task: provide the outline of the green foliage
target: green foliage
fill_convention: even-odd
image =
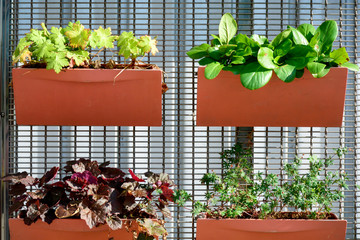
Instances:
[[[344,189],[348,189],[346,182],[348,179],[345,173],[335,172],[331,172],[328,168],[333,165],[333,158],[336,156],[340,158],[347,152],[346,148],[341,148],[337,149],[334,156],[323,159],[319,159],[315,156],[309,156],[309,170],[305,173],[300,172],[302,159],[297,157],[290,163],[286,163],[283,170],[288,179],[281,184],[278,175],[273,174],[269,174],[265,176],[260,172],[254,170],[252,166],[252,153],[250,149],[243,148],[239,143],[230,149],[220,153],[222,162],[223,172],[222,176],[212,172],[204,174],[201,183],[206,185],[210,189],[205,193],[206,202],[195,201],[193,211],[194,216],[202,216],[210,218],[278,218],[282,216],[279,213],[288,209],[292,209],[300,213],[304,213],[305,217],[310,218],[325,218],[331,210],[332,203],[342,198]]]
[[[136,38],[132,32],[123,32],[119,37],[118,39],[119,55],[123,55],[125,59],[130,59],[134,63],[139,56],[145,56],[146,54],[150,52],[154,55],[158,52],[158,49],[156,48],[157,40],[153,38],[152,40],[150,36],[141,36],[140,38]]]
[[[332,45],[337,36],[338,31],[336,22],[331,20],[323,22],[317,29],[310,24],[302,24],[297,29],[290,26],[285,30],[276,36],[270,43],[266,37],[255,34],[249,38],[245,35],[241,34],[236,35],[237,29],[237,23],[230,13],[225,13],[221,19],[219,26],[219,36],[214,35],[211,44],[203,44],[194,47],[187,52],[188,56],[193,59],[200,59],[198,64],[206,66],[205,71],[205,78],[210,79],[217,77],[221,70],[231,71],[235,74],[240,74],[241,81],[244,87],[253,90],[260,88],[266,85],[272,76],[272,70],[284,82],[291,82],[296,78],[300,78],[303,74],[304,68],[308,68],[315,78],[323,77],[329,72],[330,68],[339,66],[348,68],[354,71],[359,71],[359,66],[347,62],[350,60],[345,48],[342,48],[332,51]]]
[[[120,36],[112,35],[110,28],[106,28],[100,27],[92,31],[86,28],[78,21],[74,23],[71,22],[64,28],[51,27],[50,33],[44,23],[41,24],[42,30],[33,29],[23,38],[21,38],[12,56],[13,64],[18,62],[30,65],[35,64],[39,65],[45,64],[47,69],[53,69],[58,73],[65,67],[88,67],[91,63],[91,59],[98,55],[90,56],[91,49],[99,48],[99,52],[106,48],[114,48],[114,42],[118,41],[118,47],[120,48],[119,55],[124,56],[125,60],[129,58],[132,60],[131,67],[133,67],[137,62],[136,58],[140,56],[144,56],[150,52],[154,55],[159,51],[156,47],[157,40],[145,35],[137,38],[130,32],[123,32]]]

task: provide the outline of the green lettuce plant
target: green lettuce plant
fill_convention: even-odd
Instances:
[[[334,20],[325,21],[316,29],[310,24],[302,24],[297,29],[290,26],[278,35],[270,42],[266,37],[255,34],[250,37],[240,33],[236,35],[237,31],[237,23],[230,13],[225,13],[221,19],[219,26],[219,35],[212,35],[213,39],[209,45],[205,43],[194,47],[186,54],[193,59],[199,59],[199,65],[206,65],[205,72],[206,79],[213,79],[219,74],[221,70],[230,71],[237,75],[240,74],[241,83],[246,88],[252,90],[258,89],[266,85],[272,77],[273,71],[284,82],[291,82],[296,78],[301,78],[306,67],[316,79],[324,76],[329,72],[331,67],[341,66],[357,72],[359,68],[357,65],[349,63],[349,57],[344,47],[332,51],[332,45],[338,34],[338,29],[337,24]]]
[[[230,149],[220,153],[222,162],[223,174],[221,175],[211,172],[204,174],[200,182],[206,185],[208,190],[205,194],[205,202],[198,201],[194,202],[193,214],[198,217],[213,218],[259,218],[263,219],[268,218],[281,219],[286,218],[291,219],[295,218],[308,219],[332,219],[337,217],[330,213],[333,202],[337,201],[345,196],[343,194],[344,189],[348,189],[347,183],[348,179],[345,173],[331,171],[330,169],[334,162],[335,157],[340,158],[348,151],[344,148],[337,149],[334,155],[323,159],[318,158],[315,156],[309,156],[309,168],[306,170],[301,170],[302,158],[296,157],[293,161],[285,163],[284,168],[283,181],[281,182],[278,175],[270,173],[265,176],[259,171],[255,171],[252,164],[252,151],[248,148],[244,148],[239,144],[236,145]],[[176,196],[177,199],[182,199],[189,200],[189,195],[183,191],[179,191]]]
[[[92,59],[105,49],[111,50],[114,46],[115,40],[119,49],[119,55],[124,57],[125,60],[131,58],[131,63],[126,66],[118,66],[124,68],[134,68],[135,65],[139,65],[138,57],[143,57],[150,52],[154,55],[159,51],[156,47],[157,41],[146,35],[136,38],[132,32],[123,32],[120,36],[112,35],[111,28],[106,28],[100,27],[95,30],[86,29],[79,21],[75,22],[69,22],[68,26],[64,28],[60,27],[52,27],[50,31],[47,28],[44,23],[41,24],[42,30],[33,29],[23,38],[21,38],[12,56],[13,64],[19,62],[24,64],[28,67],[46,67],[48,69],[54,69],[58,74],[63,68],[84,67],[94,67],[98,68],[101,64],[92,61]],[[91,56],[90,51],[98,49],[97,53]],[[108,66],[114,67],[114,64],[108,64]]]

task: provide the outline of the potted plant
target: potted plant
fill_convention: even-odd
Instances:
[[[358,71],[359,66],[349,63],[349,57],[344,47],[332,51],[333,43],[337,36],[338,31],[336,22],[331,20],[323,22],[316,30],[311,24],[302,24],[297,28],[289,27],[270,41],[266,37],[255,34],[249,37],[241,33],[237,35],[237,23],[231,14],[227,13],[222,17],[219,27],[219,36],[214,35],[210,45],[205,43],[192,48],[187,54],[191,59],[200,59],[198,64],[205,67],[199,67],[198,80],[197,125],[214,126],[325,126],[332,127],[341,126],[343,114],[347,75],[347,69]]]
[[[64,171],[71,174],[58,181],[53,181],[60,167],[54,167],[43,175],[40,179],[32,177],[25,172],[7,175],[1,180],[12,182],[9,192],[12,196],[13,205],[9,208],[10,213],[19,211],[19,219],[9,219],[11,240],[30,239],[60,239],[102,239],[106,240],[129,239],[147,240],[158,239],[161,235],[165,240],[167,233],[164,227],[165,221],[159,218],[160,214],[167,218],[171,217],[168,205],[176,200],[179,190],[173,191],[174,183],[166,173],[156,174],[152,172],[145,173],[146,180],[129,169],[130,177],[126,177],[124,172],[119,169],[108,167],[109,162],[99,164],[88,159],[80,159],[76,161],[67,161]]]
[[[316,156],[310,156],[308,171],[301,164],[302,160],[298,157],[284,165],[282,184],[278,175],[270,173],[264,176],[262,172],[254,170],[251,163],[252,153],[250,149],[243,148],[238,143],[234,147],[221,153],[223,172],[221,176],[213,172],[206,173],[200,181],[208,187],[205,196],[206,200],[194,202],[193,214],[198,217],[197,222],[197,240],[225,239],[229,240],[242,239],[256,240],[260,239],[267,240],[307,239],[330,240],[344,240],[346,232],[346,221],[338,219],[331,211],[332,203],[344,197],[343,190],[349,187],[345,184],[348,179],[345,173],[334,172],[329,169],[333,164],[334,156],[319,160]],[[346,151],[346,149],[337,149],[334,155],[340,158]]]
[[[119,36],[112,35],[110,27],[105,29],[101,27],[95,30],[86,29],[78,22],[70,22],[67,27],[63,28],[52,27],[50,32],[43,23],[41,30],[32,29],[25,37],[20,39],[12,57],[14,65],[19,62],[24,64],[19,68],[14,68],[12,72],[16,115],[16,123],[22,125],[85,125],[116,126],[125,125],[160,126],[162,122],[161,105],[162,89],[166,91],[166,86],[162,81],[163,72],[156,65],[143,63],[136,58],[147,56],[148,52],[154,55],[159,51],[156,47],[157,40],[145,35],[138,38],[131,32],[124,32]],[[119,48],[118,54],[124,58],[125,64],[116,64],[112,59],[103,65],[100,60],[93,60],[105,49],[115,53],[112,49],[116,40]],[[95,55],[90,54],[92,50],[97,51]],[[131,59],[130,63],[126,64],[127,59]]]

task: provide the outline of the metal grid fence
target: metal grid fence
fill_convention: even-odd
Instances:
[[[354,149],[336,164],[337,169],[348,171],[350,189],[345,192],[346,197],[335,205],[334,211],[348,221],[347,239],[359,239],[359,215],[358,191],[354,188],[358,181],[358,144],[359,76],[349,72],[343,127],[339,128],[323,128],[257,127],[251,128],[229,127],[199,127],[195,125],[197,79],[196,74],[198,64],[187,57],[185,53],[193,46],[210,41],[210,34],[217,34],[218,24],[223,13],[230,12],[237,19],[240,32],[247,34],[265,34],[271,39],[288,25],[295,26],[304,23],[311,23],[317,26],[326,19],[332,19],[338,22],[340,30],[336,45],[340,47],[346,46],[352,61],[357,63],[359,54],[359,4],[358,0],[225,0],[221,1],[205,0],[198,1],[182,0],[177,1],[141,0],[122,1],[118,0],[6,0],[2,3],[5,10],[8,3],[9,18],[4,20],[8,23],[9,36],[8,49],[2,53],[9,61],[19,39],[32,28],[39,28],[42,22],[52,26],[64,26],[69,21],[80,20],[86,27],[95,28],[99,26],[110,27],[115,35],[125,31],[132,31],[137,35],[158,36],[160,54],[144,59],[156,64],[166,72],[166,82],[170,89],[163,97],[163,127],[75,127],[53,126],[17,126],[16,121],[12,89],[9,85],[11,78],[11,67],[3,63],[2,72],[6,77],[2,84],[3,125],[2,136],[2,173],[28,170],[32,174],[40,174],[53,166],[81,157],[87,157],[101,162],[105,160],[122,169],[135,168],[139,174],[150,169],[156,172],[167,171],[180,187],[186,189],[197,199],[201,200],[204,189],[199,180],[205,172],[210,170],[221,171],[218,152],[230,147],[240,138],[244,141],[252,140],[254,148],[254,167],[267,173],[274,172],[281,174],[284,161],[291,159],[296,155],[316,154],[323,156],[330,153],[335,147],[344,146]],[[174,218],[167,223],[170,234],[168,239],[196,239],[196,224],[188,210],[172,208]],[[104,51],[101,56],[104,62],[112,56],[112,52]],[[1,207],[5,209],[5,189],[2,185]],[[2,231],[6,230],[2,221]],[[6,213],[2,211],[3,219]]]

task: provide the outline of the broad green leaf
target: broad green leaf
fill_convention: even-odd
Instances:
[[[264,36],[259,36],[258,34],[254,34],[249,38],[251,39],[258,43],[260,46],[264,44],[268,44],[269,43],[268,39]]]
[[[274,51],[274,56],[278,57],[279,56],[281,57],[286,55],[290,50],[292,46],[292,41],[289,39],[285,39],[282,43],[277,46]]]
[[[226,71],[230,71],[234,74],[237,75],[241,73],[245,65],[241,64],[242,65],[232,65],[226,66],[222,69]]]
[[[244,61],[246,61],[244,57],[240,56],[234,56],[231,61],[231,64],[242,64],[246,62]]]
[[[301,24],[297,29],[308,41],[309,42],[310,42],[314,35],[316,30],[315,29],[313,25],[305,23],[306,24]]]
[[[78,48],[79,47],[83,49],[87,46],[90,35],[91,34],[89,29],[84,29],[84,26],[78,22],[77,22],[65,28],[67,29],[66,30],[64,34],[69,38],[69,45],[74,48]]]
[[[67,51],[66,53],[66,57],[70,59],[74,59],[75,63],[77,66],[81,66],[85,61],[89,59],[89,52],[84,50],[79,49],[75,51]]]
[[[208,53],[211,58],[218,60],[220,60],[220,58],[225,54],[221,51],[220,51],[218,47],[209,47],[208,49]]]
[[[291,65],[290,65],[287,64],[280,67],[274,69],[274,71],[278,77],[280,79],[285,82],[290,82],[294,80],[296,76],[296,67]]]
[[[304,69],[299,69],[301,70],[296,70],[296,78],[301,78],[302,77],[304,73]]]
[[[333,62],[337,63],[339,65],[343,64],[349,61],[350,60],[347,52],[345,48],[346,47],[342,47],[342,48],[337,49],[331,52],[330,54],[330,58],[333,58]]]
[[[204,66],[216,61],[216,60],[213,59],[208,57],[204,57],[206,58],[201,58],[203,59],[199,60],[199,65]]]
[[[324,22],[316,29],[315,36],[318,32],[319,34],[319,38],[316,45],[314,47],[315,49],[319,49],[319,52],[326,55],[330,54],[332,47],[332,45],[337,36],[338,32],[338,28],[336,22],[332,20],[329,20]]]
[[[325,69],[326,65],[321,63],[315,62],[311,62],[307,64],[307,68],[310,72],[311,73],[314,75],[314,74],[318,74],[322,72]]]
[[[221,63],[217,62],[213,62],[209,64],[208,64],[205,69],[205,78],[209,79],[213,79],[218,76],[219,72],[220,73],[224,66]]]
[[[221,43],[219,36],[212,34],[210,35],[215,39],[213,40],[218,40],[219,44]]]
[[[221,43],[226,44],[234,37],[237,31],[237,24],[235,20],[231,14],[229,13],[227,13],[222,16],[219,26],[219,36]]]
[[[240,74],[240,77],[242,85],[246,88],[252,90],[258,89],[264,86],[268,83],[271,78],[272,74],[272,70],[267,69],[262,67],[258,62],[253,62],[244,66]]]
[[[250,46],[245,46],[244,48],[238,47],[236,50],[236,51],[235,55],[238,56],[248,56],[252,55],[252,50]]]
[[[262,67],[266,68],[267,69],[274,69],[278,67],[273,61],[274,60],[273,55],[273,51],[270,49],[266,47],[261,47],[258,52],[258,61]]]
[[[219,48],[219,51],[226,55],[227,56],[231,56],[235,51],[235,47],[236,49],[237,45],[225,44],[223,46],[222,44]]]
[[[152,55],[154,55],[159,52],[156,46],[157,42],[156,38],[152,39],[151,36],[150,36],[144,35],[146,36],[141,36],[139,42],[138,41],[138,46],[141,50],[142,51],[141,55],[143,55],[147,53],[151,52]]]
[[[291,29],[293,42],[297,45],[308,45],[309,43],[302,33],[296,29],[290,26],[289,29]]]
[[[205,43],[198,46],[196,46],[190,49],[187,53],[188,56],[193,59],[199,59],[204,57],[208,55],[208,49],[210,46],[209,44],[205,44]]]
[[[319,46],[320,37],[318,36],[320,36],[320,32],[315,32],[314,36],[311,39],[309,43],[309,46],[313,47],[318,53],[320,51]]]
[[[314,49],[309,46],[300,45],[296,45],[289,51],[287,55],[288,59],[285,61],[287,64],[295,66],[297,70],[304,68],[308,63],[313,61],[316,59],[317,55],[316,51]]]
[[[59,53],[53,54],[46,59],[45,59],[47,64],[46,68],[49,70],[50,69],[54,69],[56,73],[59,73],[63,67],[65,67],[69,65],[69,61],[66,57],[66,56],[65,52],[61,52]]]
[[[359,71],[359,67],[358,65],[347,62],[347,63],[342,64],[341,67],[345,67],[349,69],[350,70],[355,71]]]
[[[288,39],[291,33],[291,29],[286,29],[275,37],[270,44],[274,47],[276,48],[279,45],[285,40]]]
[[[330,68],[324,68],[321,72],[313,74],[312,74],[314,78],[321,78],[325,76],[330,70]]]
[[[112,37],[111,28],[109,27],[105,29],[101,26],[96,30],[92,31],[90,36],[89,39],[89,43],[92,48],[96,48],[96,47],[100,49],[104,47],[105,48],[113,48],[114,46],[114,42],[116,38],[117,37],[113,36]]]

